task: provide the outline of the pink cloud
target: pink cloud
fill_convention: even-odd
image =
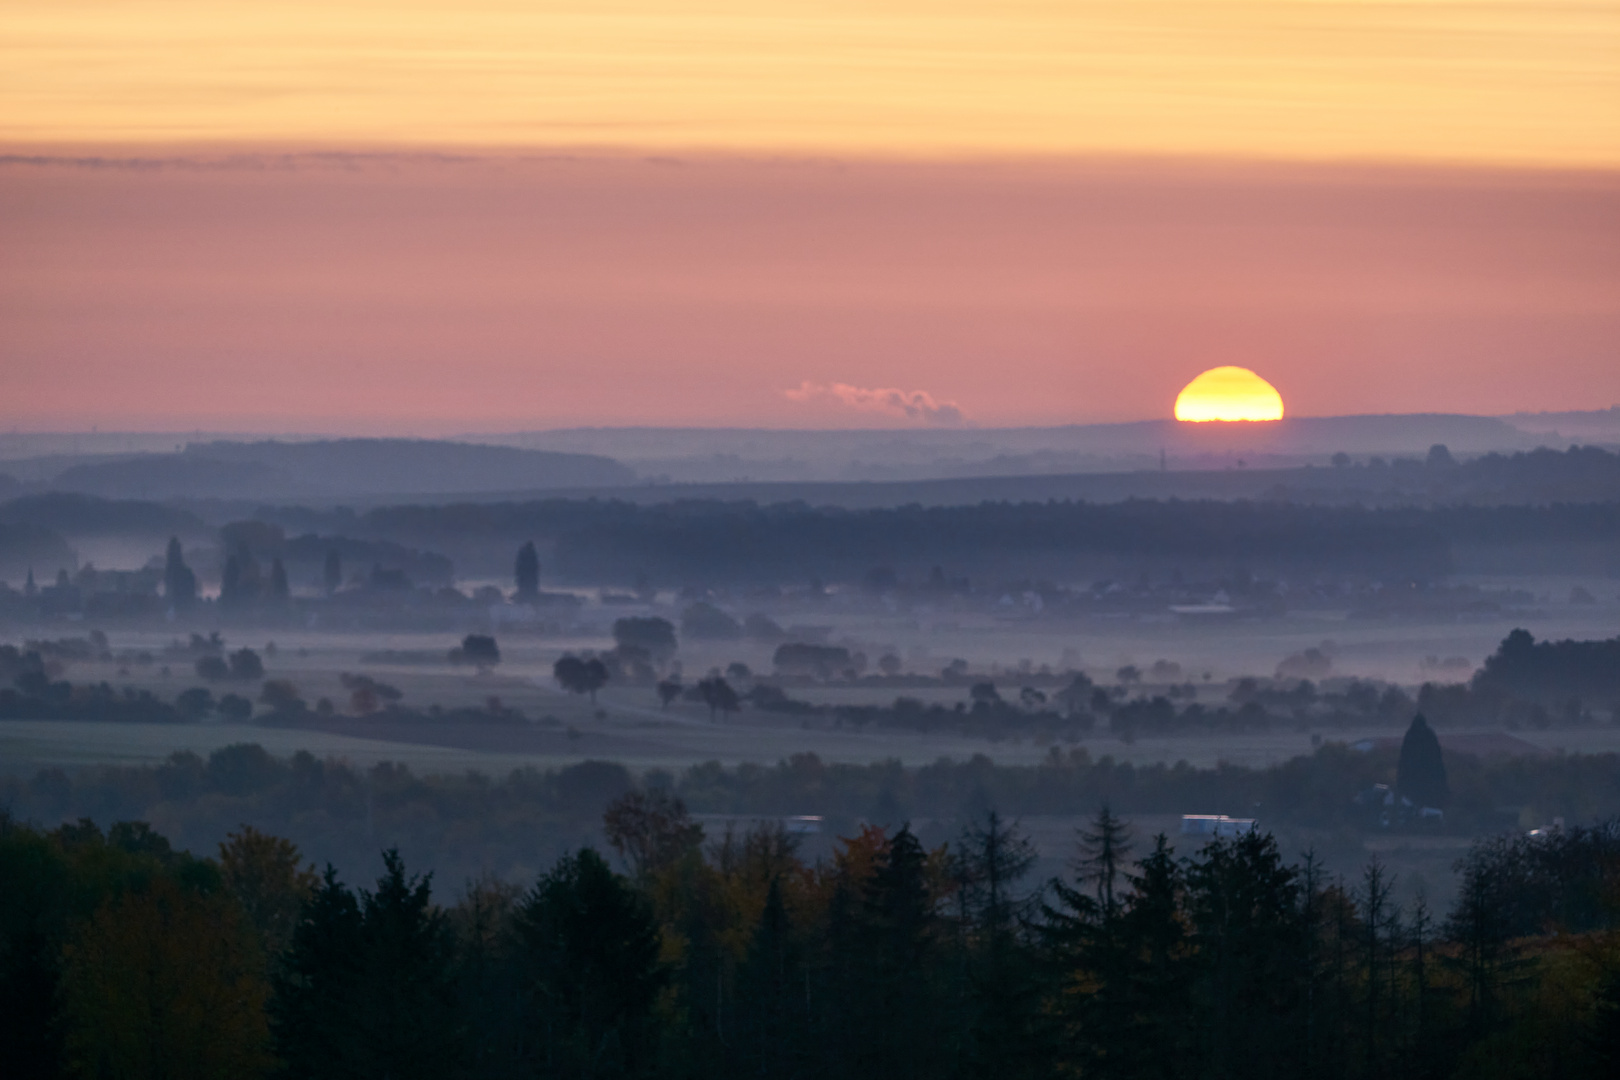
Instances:
[[[895,388],[865,388],[843,383],[820,384],[805,380],[798,388],[784,391],[784,397],[797,402],[834,401],[848,408],[878,413],[939,426],[960,426],[969,422],[958,403],[938,400],[925,390],[908,391]]]

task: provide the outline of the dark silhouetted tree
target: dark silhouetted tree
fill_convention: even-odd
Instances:
[[[326,595],[330,596],[335,594],[340,588],[342,584],[342,560],[339,551],[334,548],[328,550],[325,557],[323,569],[323,581]]]
[[[615,620],[612,630],[616,644],[621,648],[637,648],[643,650],[653,659],[660,662],[668,660],[677,651],[677,640],[674,625],[667,620],[657,617],[628,617]]]
[[[1396,791],[1420,807],[1444,808],[1450,801],[1449,785],[1440,745],[1436,736],[1422,715],[1418,714],[1414,718],[1404,737],[1398,761]]]
[[[195,671],[199,678],[211,681],[220,681],[230,678],[231,672],[230,666],[223,657],[210,655],[198,658],[194,666]]]
[[[195,604],[197,596],[197,582],[195,574],[185,563],[181,545],[177,537],[171,537],[166,552],[164,579],[165,597],[171,608],[178,612],[189,610]]]
[[[606,666],[600,659],[594,658],[583,660],[570,654],[562,657],[554,664],[554,678],[566,690],[571,693],[589,695],[594,706],[596,699],[596,693],[607,683],[609,676]]]
[[[281,559],[277,557],[272,560],[269,587],[269,595],[273,600],[284,601],[290,597],[290,588],[286,571]]]
[[[740,699],[735,690],[724,678],[715,676],[701,680],[697,685],[697,692],[709,709],[712,720],[719,713],[734,713],[740,710],[741,704]]]
[[[963,1036],[965,1073],[970,1076],[1007,1077],[1050,1075],[1050,1056],[1037,1031],[1041,985],[1027,923],[1040,898],[1020,885],[1036,862],[1037,853],[1027,837],[993,810],[964,830],[951,865],[965,950],[967,984],[960,989],[968,1015]]]
[[[271,1013],[278,1051],[290,1076],[307,1078],[348,1077],[403,1080],[457,1075],[463,1039],[452,980],[452,939],[444,915],[431,904],[430,877],[407,877],[396,850],[384,854],[385,870],[374,892],[362,892],[358,899],[338,881],[330,866],[315,890],[294,933],[284,972],[277,979]]]
[[[244,648],[231,653],[228,658],[230,677],[237,680],[248,681],[263,679],[265,672],[262,660],[256,652],[249,648]]]
[[[661,931],[645,899],[611,869],[595,851],[587,848],[564,858],[539,881],[520,906],[517,923],[523,965],[533,1001],[535,1064],[542,1075],[570,1078],[645,1076],[654,1070],[656,1046],[654,1007],[668,976],[660,961]]]
[[[364,984],[363,923],[357,898],[339,880],[330,864],[314,889],[293,932],[285,968],[275,979],[270,1015],[275,1048],[288,1076],[304,1080],[327,1080],[368,1074],[367,1048],[357,1025],[356,998],[369,990]]]
[[[738,975],[738,1055],[747,1074],[763,1077],[786,1078],[803,1074],[805,1022],[804,1018],[806,977],[803,948],[791,923],[783,900],[780,880],[774,876],[768,885],[765,903]]]
[[[498,645],[494,637],[487,635],[470,634],[465,636],[460,646],[450,650],[449,657],[451,663],[455,665],[471,665],[483,672],[500,663],[501,657]]]
[[[535,544],[530,541],[523,544],[518,551],[515,561],[516,600],[520,602],[534,602],[539,596],[540,565]]]
[[[698,602],[687,608],[682,614],[681,633],[689,639],[734,640],[743,637],[743,626],[730,615],[714,605],[704,602]]]

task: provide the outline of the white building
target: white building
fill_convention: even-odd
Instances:
[[[1258,819],[1233,818],[1225,815],[1206,815],[1190,814],[1182,816],[1181,834],[1185,836],[1200,836],[1222,838],[1242,836],[1258,830]]]

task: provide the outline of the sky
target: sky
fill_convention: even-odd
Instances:
[[[1620,401],[1620,2],[1224,0],[793,2],[299,2],[0,0],[0,423],[20,429],[341,431],[419,433],[621,424],[806,426],[1065,423],[1167,417],[1181,385],[1206,368],[1239,363],[1273,382],[1293,415],[1602,408]]]

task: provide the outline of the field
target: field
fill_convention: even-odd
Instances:
[[[803,751],[840,763],[895,759],[909,765],[984,754],[1001,764],[1032,763],[1047,755],[1050,745],[1027,741],[805,727],[793,717],[748,709],[716,723],[702,705],[680,701],[663,710],[650,687],[607,686],[596,703],[563,692],[550,675],[553,662],[565,652],[612,647],[609,627],[626,609],[593,598],[559,634],[498,630],[503,662],[482,674],[438,661],[457,640],[455,634],[349,633],[313,629],[223,630],[228,646],[258,649],[271,678],[290,680],[308,703],[329,697],[341,714],[314,730],[214,723],[166,726],[8,722],[0,726],[0,770],[18,774],[44,765],[157,760],[180,748],[200,751],[239,741],[259,742],[281,754],[303,749],[364,762],[395,759],[421,771],[505,771],[523,764],[547,766],[594,758],[620,761],[634,768],[677,768],[703,761],[770,763]],[[974,673],[1013,693],[1032,674],[1079,668],[1106,684],[1121,665],[1173,661],[1210,705],[1223,701],[1230,678],[1270,674],[1280,659],[1315,646],[1332,656],[1333,674],[1386,679],[1410,688],[1436,675],[1422,666],[1426,657],[1462,657],[1476,665],[1514,626],[1527,625],[1539,638],[1609,637],[1620,622],[1620,604],[1595,582],[1596,604],[1563,603],[1572,583],[1561,579],[1480,579],[1482,588],[1516,588],[1535,596],[1541,607],[1464,622],[1368,620],[1315,610],[1209,628],[1156,616],[1057,620],[1009,598],[1001,612],[887,612],[834,599],[808,615],[772,598],[731,597],[733,611],[765,610],[788,626],[814,620],[813,632],[875,658],[892,652],[907,671],[931,677],[953,658],[965,659]],[[1263,765],[1312,751],[1314,738],[1350,741],[1390,729],[1313,730],[1275,727],[1270,732],[1143,738],[1129,744],[1100,731],[1082,743],[1091,754],[1136,762]],[[398,688],[409,708],[483,706],[493,697],[529,718],[522,726],[399,728],[343,715],[349,695],[340,678],[348,672],[363,673]],[[147,652],[152,663],[73,663],[64,677],[147,688],[168,699],[198,682],[189,656],[165,655],[175,630],[112,631],[108,642],[114,654]],[[899,694],[950,705],[967,698],[963,686],[884,687],[831,684],[791,687],[793,696],[824,704],[890,704]],[[688,683],[736,661],[769,673],[773,645],[750,641],[686,641],[679,656]],[[1546,749],[1576,752],[1620,749],[1620,727],[1515,733]],[[417,656],[424,663],[378,664],[362,658],[384,651]],[[679,604],[670,596],[646,611],[679,621]]]

